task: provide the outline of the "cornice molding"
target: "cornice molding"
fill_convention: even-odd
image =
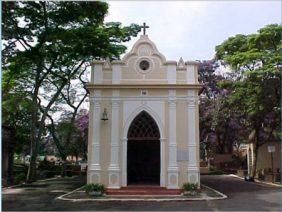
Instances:
[[[201,84],[97,84],[89,83],[86,85],[87,89],[129,89],[192,89],[199,90],[203,87],[202,86]]]
[[[185,65],[199,65],[201,63],[197,61],[187,61],[186,60]]]

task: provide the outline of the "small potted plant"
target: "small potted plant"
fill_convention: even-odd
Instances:
[[[189,182],[183,184],[182,188],[184,192],[182,193],[185,195],[190,195],[195,196],[197,194],[198,188],[198,184],[196,183],[187,183]]]
[[[85,185],[85,187],[84,188],[86,193],[91,196],[102,196],[105,191],[105,186],[103,184],[97,183],[93,183]]]

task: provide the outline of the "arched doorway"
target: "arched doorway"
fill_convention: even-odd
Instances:
[[[129,128],[127,136],[128,140],[127,145],[127,181],[128,185],[133,184],[139,184],[160,185],[160,134],[159,129],[155,121],[146,111],[143,111],[137,115],[132,122]]]

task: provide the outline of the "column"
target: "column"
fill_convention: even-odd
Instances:
[[[100,173],[101,169],[100,164],[100,137],[101,107],[101,101],[99,97],[101,96],[101,92],[99,91],[94,91],[94,98],[92,99],[91,108],[90,110],[94,112],[90,114],[93,116],[89,118],[92,122],[90,126],[92,125],[92,129],[89,130],[92,130],[93,128],[92,139],[88,141],[91,142],[91,146],[90,144],[91,150],[90,165],[89,169],[90,173],[90,177],[89,181],[92,183],[99,183],[100,181]]]
[[[188,118],[188,137],[187,135],[188,141],[188,182],[193,183],[200,183],[199,166],[197,147],[197,142],[199,138],[198,131],[197,110],[198,112],[197,107],[198,103],[197,100],[196,91],[190,90],[189,89],[188,94],[187,110]]]
[[[164,138],[160,138],[160,158],[161,156],[160,161],[161,164],[160,169],[160,185],[161,187],[165,187],[165,140]]]
[[[109,188],[119,188],[120,186],[120,179],[119,174],[120,176],[119,156],[119,142],[120,138],[119,133],[119,121],[120,123],[119,117],[120,105],[118,97],[119,93],[118,91],[113,91],[113,95],[111,105],[111,133],[111,146],[110,165],[108,170],[109,172]]]
[[[168,119],[168,128],[169,126],[168,133],[168,160],[169,158],[168,165],[168,188],[178,188],[178,173],[177,156],[177,152],[176,131],[176,91],[174,90],[169,90],[169,95],[168,106],[169,110]]]
[[[123,165],[122,166],[122,185],[123,187],[127,186],[127,138],[123,138],[122,141],[122,150],[123,148],[122,161]]]

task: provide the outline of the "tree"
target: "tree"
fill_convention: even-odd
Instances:
[[[72,80],[74,81],[69,81],[65,88],[61,92],[55,105],[56,105],[50,113],[46,114],[51,122],[48,126],[48,128],[53,138],[54,143],[56,146],[62,160],[65,161],[68,155],[68,151],[63,147],[69,146],[72,140],[72,136],[76,129],[75,127],[75,123],[80,107],[87,97],[88,96],[88,92],[86,88],[86,79],[82,78],[84,77],[86,68],[80,69],[77,79]],[[54,119],[53,119],[52,115],[57,112],[61,112],[64,111],[66,118],[59,120],[59,123],[55,123]],[[56,126],[61,126],[61,121],[63,121],[65,126],[64,130],[67,136],[62,139],[62,137],[57,135],[59,130],[56,130]],[[70,109],[65,109],[68,107]],[[64,169],[63,172],[64,174]]]
[[[88,115],[88,111],[82,108],[77,114],[77,116],[74,122],[69,121],[72,119],[72,114],[69,114],[67,110],[66,113],[62,114],[58,121],[48,125],[47,128],[53,128],[48,130],[51,131],[46,138],[46,141],[48,141],[49,151],[52,150],[52,154],[58,155],[63,161],[63,164],[65,164],[67,156],[76,156],[76,158],[80,157],[87,161],[87,147]],[[65,167],[66,166],[62,166],[62,173],[64,176]],[[69,131],[72,130],[71,136],[69,136]],[[50,147],[56,147],[55,148]]]
[[[279,126],[279,120],[281,109],[279,105],[280,89],[280,76],[279,67],[281,46],[281,25],[275,24],[271,24],[259,29],[257,33],[248,35],[238,35],[229,38],[220,45],[216,47],[217,59],[222,60],[231,67],[237,75],[236,81],[226,81],[222,83],[222,87],[232,89],[233,91],[228,100],[234,111],[239,112],[242,117],[245,117],[245,124],[249,129],[250,140],[254,145],[254,162],[251,177],[255,177],[256,169],[258,149],[262,144],[268,141],[275,131],[277,131]],[[271,119],[267,118],[271,115]]]
[[[203,157],[207,159],[206,152],[210,155],[213,153],[217,153],[221,154],[233,152],[233,146],[239,135],[240,130],[239,129],[240,127],[239,120],[232,111],[229,104],[226,100],[231,90],[223,89],[218,84],[223,80],[232,79],[232,75],[225,73],[224,77],[221,73],[216,73],[217,69],[221,66],[220,62],[213,59],[214,60],[200,61],[199,70],[199,80],[203,85],[203,89],[201,93],[200,104],[200,136],[203,149]]]
[[[7,74],[3,73],[2,78],[2,128],[7,129],[4,131],[9,131],[10,136],[3,136],[3,147],[5,147],[5,153],[8,157],[8,166],[6,169],[8,173],[5,173],[7,180],[8,184],[13,184],[13,180],[14,178],[13,174],[14,160],[14,153],[20,153],[27,152],[29,137],[30,129],[29,125],[31,116],[31,110],[32,104],[25,91],[18,90],[14,85],[15,80],[10,78],[8,82]]]
[[[220,74],[216,74],[217,67],[218,69],[220,65],[219,62],[214,59],[211,60],[209,60],[199,61],[199,82],[203,85],[203,89],[200,91],[202,96],[203,96],[209,99],[214,99],[220,91],[221,89],[217,84],[219,81],[224,79],[224,77]]]
[[[200,123],[200,135],[201,153],[201,157],[209,161],[209,158],[211,158],[214,152],[215,142],[212,126],[213,113],[215,104],[215,99],[219,90],[217,85],[218,77],[215,73],[216,69],[218,65],[215,60],[207,60],[203,61],[199,61],[199,81],[203,86],[201,91],[200,89],[200,105],[199,109],[200,117],[199,115]]]
[[[87,159],[87,153],[88,135],[88,129],[89,119],[89,115],[88,111],[85,111],[85,112],[78,116],[75,122],[75,125],[78,131],[80,140],[82,141],[82,149],[83,155],[82,155],[85,160]]]
[[[32,101],[30,130],[30,150],[31,158],[27,178],[27,183],[36,180],[36,159],[39,149],[39,143],[43,135],[48,114],[54,104],[67,84],[76,77],[81,67],[89,60],[109,57],[112,58],[118,58],[120,54],[125,51],[125,47],[119,43],[130,40],[132,36],[136,36],[140,29],[138,25],[133,24],[127,27],[122,27],[120,23],[113,22],[104,24],[103,21],[108,9],[107,3],[103,2],[65,2],[39,1],[37,2],[3,2],[3,8],[2,12],[3,16],[2,25],[4,50],[3,48],[3,70],[8,76],[8,83],[10,78],[15,79],[17,87],[27,93],[27,98]]]

